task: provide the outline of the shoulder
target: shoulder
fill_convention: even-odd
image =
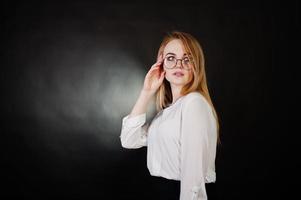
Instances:
[[[196,100],[196,102],[208,104],[206,98],[199,92],[191,92],[187,94],[184,98],[184,103],[186,104],[193,101],[195,102]]]
[[[210,106],[205,97],[199,92],[191,92],[185,96],[183,100],[183,109],[188,109],[201,108],[205,109],[210,110]]]

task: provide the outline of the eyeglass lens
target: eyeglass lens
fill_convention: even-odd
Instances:
[[[166,58],[165,56],[164,63],[167,68],[174,68],[176,65],[178,60],[180,60],[182,65],[185,69],[190,69],[192,64],[192,62],[190,58],[189,57],[185,57],[181,59],[176,59],[176,57],[174,56],[167,56]]]

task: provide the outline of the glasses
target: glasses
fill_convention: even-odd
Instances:
[[[192,58],[186,57],[185,57],[181,59],[176,59],[176,57],[172,55],[169,55],[164,58],[164,64],[166,68],[170,69],[174,68],[177,64],[177,61],[180,60],[182,65],[184,69],[189,70],[191,69],[193,65],[193,61]]]

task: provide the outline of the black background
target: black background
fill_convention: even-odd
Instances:
[[[80,133],[90,132],[75,121],[71,121],[66,125],[75,127],[62,130],[53,123],[51,129],[40,121],[33,111],[32,101],[37,99],[32,85],[34,81],[29,79],[28,73],[38,71],[39,80],[43,80],[47,83],[41,96],[46,95],[54,100],[58,97],[52,91],[61,87],[59,83],[54,84],[56,71],[63,69],[66,65],[55,65],[62,60],[69,66],[78,66],[67,70],[82,71],[94,69],[86,67],[80,70],[79,66],[89,65],[91,54],[97,50],[118,49],[120,53],[125,52],[139,61],[145,73],[154,62],[158,47],[166,31],[177,30],[188,32],[195,36],[202,44],[205,52],[207,77],[212,99],[220,116],[222,145],[218,148],[216,164],[218,195],[220,199],[267,199],[273,197],[289,198],[296,186],[297,159],[295,155],[297,138],[295,110],[297,91],[293,88],[296,84],[298,66],[296,62],[298,17],[297,1],[287,1],[281,2],[252,0],[248,1],[150,2],[106,2],[90,1],[40,2],[22,2],[3,1],[1,6],[2,14],[1,77],[1,178],[2,186],[0,195],[4,197],[22,197],[37,198],[64,197],[72,199],[87,199],[91,197],[102,199],[155,199],[152,179],[146,167],[146,148],[133,150],[123,149],[120,145],[119,137],[121,125],[121,120],[125,113],[120,113],[116,123],[120,126],[113,131],[112,149],[103,147],[92,135]],[[91,114],[91,120],[101,126],[103,122],[94,118]],[[75,76],[68,79],[75,83],[79,81],[79,77]],[[39,135],[47,133],[48,142]],[[100,83],[106,87],[106,82],[100,82],[103,76],[99,75]],[[97,133],[106,136],[106,131]],[[108,67],[99,65],[99,69]],[[132,69],[124,67],[130,73]],[[134,91],[127,91],[128,96]]]

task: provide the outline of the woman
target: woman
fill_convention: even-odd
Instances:
[[[149,70],[145,77],[143,89],[141,90],[140,95],[130,114],[126,116],[122,119],[122,128],[120,137],[123,148],[139,148],[147,145],[147,166],[151,175],[162,178],[166,184],[170,183],[172,184],[179,183],[179,193],[175,199],[185,200],[189,200],[193,199],[198,200],[213,199],[216,178],[215,167],[216,149],[219,138],[218,136],[219,128],[218,118],[210,97],[207,87],[203,52],[199,43],[193,36],[187,33],[177,31],[173,31],[164,37],[159,49],[157,56],[157,61]],[[149,102],[154,95],[156,96],[156,106],[158,113],[150,123],[146,123],[146,111]]]

